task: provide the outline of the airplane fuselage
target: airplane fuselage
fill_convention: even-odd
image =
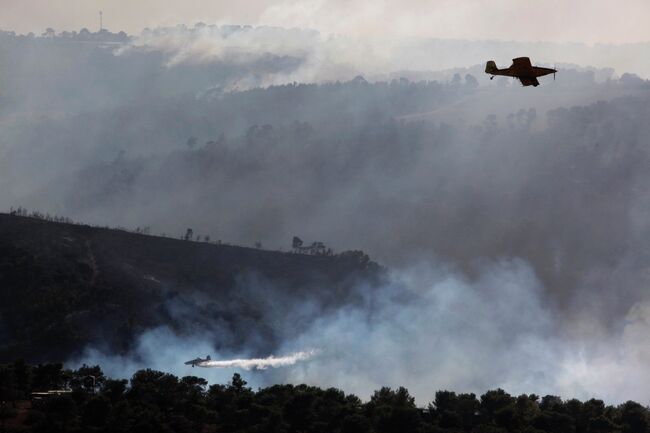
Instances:
[[[188,365],[189,365],[193,367],[197,366],[201,367],[205,363],[211,360],[210,356],[209,355],[204,359],[203,359],[199,357],[195,359],[188,361],[183,364]]]
[[[502,69],[498,69],[489,73],[492,75],[496,75],[507,76],[515,78],[535,78],[551,74],[556,72],[555,69],[540,67],[535,66],[529,69],[523,68],[513,68],[513,67]]]

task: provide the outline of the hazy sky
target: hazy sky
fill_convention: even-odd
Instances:
[[[606,0],[542,0],[532,1],[510,0],[239,0],[23,0],[0,0],[0,28],[25,33],[30,31],[41,32],[49,26],[59,30],[97,29],[99,24],[98,11],[103,10],[105,27],[113,31],[124,30],[130,33],[139,33],[142,28],[183,23],[189,25],[201,21],[209,23],[260,24],[315,28],[325,32],[377,37],[388,36],[426,36],[447,38],[564,41],[595,43],[621,43],[650,41],[650,29],[646,22],[650,16],[650,0],[628,0],[621,2]]]

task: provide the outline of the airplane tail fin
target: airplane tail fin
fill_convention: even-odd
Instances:
[[[496,72],[498,69],[496,65],[495,61],[489,60],[486,64],[485,72],[489,74]]]

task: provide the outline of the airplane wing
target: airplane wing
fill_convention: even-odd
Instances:
[[[521,77],[519,78],[523,86],[531,86],[529,85],[535,86],[535,87],[539,85],[539,81],[535,78],[523,77]]]
[[[530,59],[527,57],[521,57],[511,60],[513,61],[513,65],[511,66],[518,68],[531,68],[532,70],[532,65]]]

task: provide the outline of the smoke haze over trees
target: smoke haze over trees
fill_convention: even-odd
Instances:
[[[382,385],[408,386],[418,398],[437,386],[479,392],[502,385],[522,393],[545,386],[549,393],[650,402],[650,394],[633,386],[650,375],[647,361],[649,214],[650,84],[638,76],[649,76],[634,47],[593,47],[429,40],[377,52],[376,46],[348,45],[310,31],[263,28],[197,26],[150,30],[137,37],[23,36],[0,34],[0,77],[0,207],[25,206],[95,224],[151,227],[153,231],[181,235],[191,226],[200,234],[241,244],[289,249],[293,235],[324,242],[336,250],[361,249],[392,270],[392,279],[375,293],[358,286],[361,301],[338,312],[315,314],[316,321],[270,349],[300,350],[309,345],[325,349],[321,358],[294,369],[252,377],[260,385],[286,380],[344,387],[349,392],[368,394]],[[524,52],[538,63],[562,65],[555,81],[547,76],[538,89],[528,89],[505,79],[488,80],[482,63],[492,57],[504,64]],[[211,350],[200,335],[188,343],[164,328],[143,331],[138,357],[156,363],[151,347],[173,348],[155,368],[170,369],[195,347]],[[140,369],[131,359],[92,348],[88,360]],[[307,303],[291,305],[291,318],[311,311]],[[627,70],[610,70],[611,62],[639,67]],[[498,368],[516,359],[513,369]]]

